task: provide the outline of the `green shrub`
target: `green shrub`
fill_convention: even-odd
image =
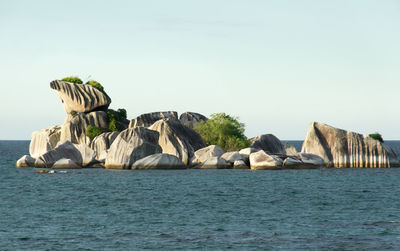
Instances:
[[[84,84],[86,84],[90,85],[104,93],[105,93],[104,88],[100,83],[94,80],[89,80],[89,81]]]
[[[370,137],[381,142],[382,143],[384,143],[384,141],[380,133],[376,132],[377,133],[369,134],[369,138]]]
[[[194,130],[199,133],[206,145],[217,145],[226,151],[236,151],[245,148],[249,146],[249,142],[247,138],[244,134],[244,124],[239,122],[236,117],[232,117],[224,113],[211,114],[211,119],[205,122],[199,122],[194,125]]]
[[[108,109],[107,112],[109,125],[108,128],[109,131],[120,131],[121,129],[119,123],[117,122],[127,118],[127,113],[125,109],[119,109],[116,111],[112,109]]]
[[[83,84],[83,82],[79,77],[73,76],[69,76],[71,77],[66,77],[60,80],[64,81],[77,84]]]
[[[91,139],[92,139],[101,134],[105,132],[105,130],[101,129],[101,128],[90,125],[86,128],[85,134]]]

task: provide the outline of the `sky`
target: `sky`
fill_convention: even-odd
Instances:
[[[310,122],[317,121],[340,128],[365,134],[380,132],[384,139],[400,139],[399,97],[400,93],[400,0],[338,0],[334,1],[296,0],[213,0],[191,1],[186,0],[106,1],[52,1],[37,0],[33,1],[5,0],[0,2],[0,139],[29,140],[33,131],[64,123],[66,115],[56,92],[49,87],[50,81],[68,76],[78,76],[84,80],[93,79],[99,81],[112,99],[111,109],[126,108],[129,120],[148,112],[173,110],[179,113],[190,111],[207,115],[222,112],[238,117],[246,126],[245,134],[249,137],[270,133],[283,140],[301,140],[305,138]]]

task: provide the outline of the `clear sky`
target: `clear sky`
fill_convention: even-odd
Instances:
[[[317,121],[361,133],[380,132],[385,139],[400,139],[399,95],[400,89],[400,0],[337,0],[333,1],[281,0],[213,0],[191,1],[187,0],[105,1],[33,1],[5,0],[0,2],[0,94],[0,139],[29,139],[33,131],[63,123],[66,114],[56,92],[50,89],[49,81],[74,74],[85,80],[90,78],[101,82],[112,99],[111,109],[126,108],[130,119],[147,112],[170,110],[198,112],[208,116],[219,111],[236,116],[246,124],[246,135],[250,137],[271,132],[281,139],[304,139],[310,122]]]

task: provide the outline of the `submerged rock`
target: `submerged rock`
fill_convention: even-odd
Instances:
[[[59,80],[55,80],[50,83],[50,87],[58,92],[59,97],[64,105],[64,108],[67,114],[70,114],[74,112],[88,112],[96,110],[103,110],[107,109],[111,102],[111,99],[105,94],[99,90],[90,85],[84,84],[76,84],[63,81]]]
[[[61,126],[53,126],[48,128],[33,132],[32,134],[32,138],[30,144],[29,150],[30,154],[33,158],[36,158],[49,151],[55,148],[59,142],[60,141],[61,131]]]
[[[19,167],[33,167],[35,163],[36,160],[30,156],[29,155],[25,155],[23,156],[16,162],[16,166]]]
[[[178,115],[177,112],[173,111],[168,111],[164,112],[155,112],[143,114],[130,121],[129,126],[129,128],[133,128],[139,126],[145,127],[149,127],[155,123],[157,121],[168,118],[177,119],[178,119]]]
[[[254,148],[263,150],[267,153],[272,154],[286,154],[285,149],[283,145],[279,139],[275,136],[272,134],[264,134],[250,139],[251,147]]]
[[[201,114],[192,112],[186,112],[182,114],[181,115],[179,119],[181,122],[183,124],[188,127],[193,129],[195,124],[199,122],[205,122],[209,119],[208,118]]]
[[[162,148],[158,145],[159,133],[156,131],[152,130],[142,127],[135,127],[126,129],[120,133],[110,146],[105,162],[105,167],[109,169],[130,169],[134,162],[147,156],[162,152]]]
[[[316,122],[312,122],[310,126],[305,140],[302,147],[302,152],[307,153],[311,153],[320,156],[328,167],[335,167],[339,168],[344,167],[368,167],[375,168],[399,166],[399,161],[393,150],[388,146],[368,136],[340,129],[324,124]]]
[[[159,132],[160,136],[158,142],[162,149],[162,153],[167,153],[175,156],[179,158],[185,165],[189,165],[189,161],[192,157],[195,151],[205,146],[205,145],[201,137],[198,133],[191,129],[182,125],[179,120],[169,118],[160,120],[154,123],[149,129]]]
[[[185,169],[186,167],[185,165],[180,159],[173,155],[162,153],[157,153],[159,154],[154,154],[141,159],[137,161],[132,165],[132,169]]]

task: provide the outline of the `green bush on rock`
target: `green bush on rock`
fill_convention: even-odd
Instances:
[[[105,93],[104,88],[100,83],[94,80],[90,80],[84,84],[90,85],[104,93]]]
[[[381,142],[382,143],[384,143],[384,141],[380,133],[376,132],[377,133],[369,134],[369,138],[370,137]]]
[[[224,113],[211,114],[211,119],[205,122],[199,122],[194,125],[194,130],[199,133],[206,145],[218,145],[226,151],[236,151],[245,148],[249,146],[249,142],[247,138],[244,134],[244,124],[239,122],[236,117],[232,117]]]
[[[93,139],[97,136],[105,132],[104,130],[98,127],[97,127],[90,125],[86,128],[85,134],[91,139]]]
[[[119,121],[127,118],[127,113],[125,109],[119,109],[116,111],[112,109],[108,109],[106,113],[107,113],[109,122],[108,130],[111,131],[120,131],[121,129],[118,122]]]
[[[77,84],[83,84],[83,82],[79,77],[73,76],[69,76],[71,77],[66,77],[60,80],[64,81]]]

